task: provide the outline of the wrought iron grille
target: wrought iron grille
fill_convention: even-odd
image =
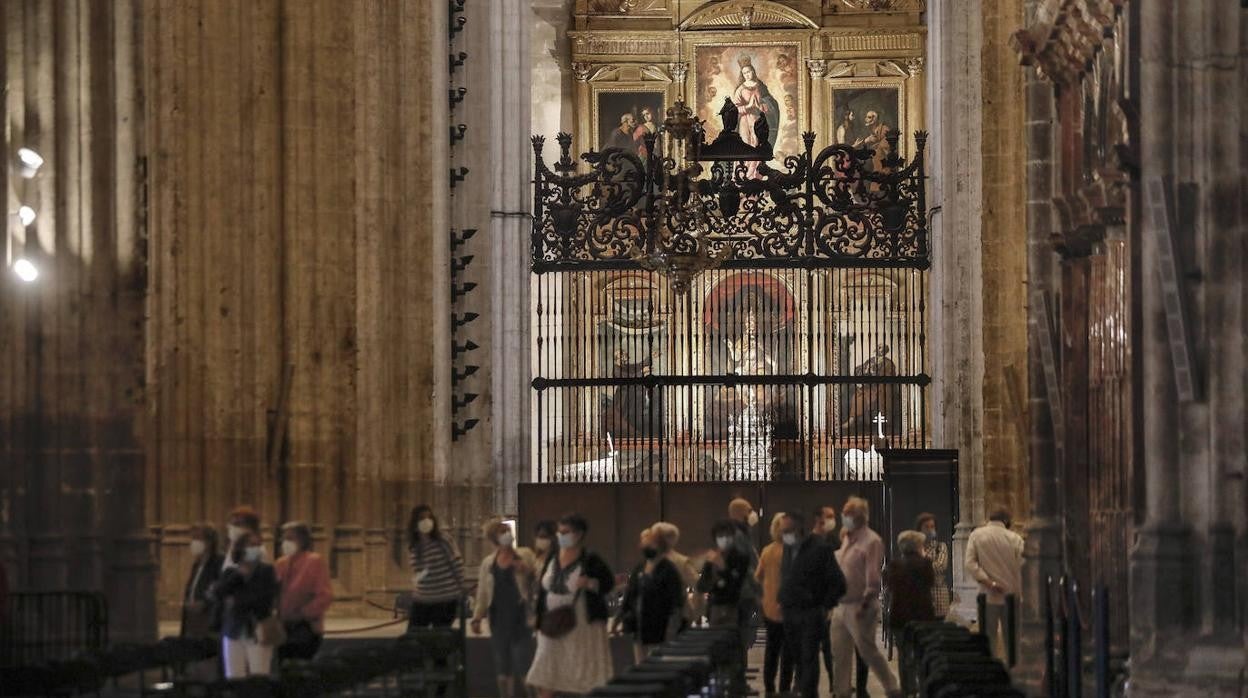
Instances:
[[[532,264],[534,477],[541,482],[876,479],[882,476],[878,447],[926,447],[926,271],[929,265],[922,157],[925,134],[916,132],[913,162],[900,159],[896,135],[889,136],[887,152],[834,145],[814,154],[814,134],[804,134],[805,154],[786,158],[783,170],[757,165],[758,180],[742,162],[716,162],[697,180],[672,180],[661,175],[673,164],[657,157],[651,140],[648,157],[614,148],[583,154],[584,171],[570,158],[570,137],[560,133],[561,157],[552,170],[542,160],[543,139],[535,136],[536,169]],[[698,244],[733,247],[733,256],[719,268],[697,275],[687,292],[676,293],[660,274],[642,270],[629,255],[655,248],[687,250]],[[703,208],[706,228],[695,233],[663,222],[662,197]]]

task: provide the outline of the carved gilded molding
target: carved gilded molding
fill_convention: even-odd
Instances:
[[[822,51],[833,53],[838,52],[899,52],[908,51],[921,52],[924,48],[923,32],[913,30],[889,30],[868,30],[822,33],[819,38]]]
[[[659,16],[669,15],[673,9],[669,0],[590,0],[586,9],[589,15],[617,17]]]
[[[819,23],[796,10],[776,2],[768,0],[730,0],[727,2],[710,4],[696,11],[679,25],[681,30],[779,29],[819,29]]]
[[[674,56],[679,51],[675,32],[622,33],[617,31],[596,31],[592,32],[569,32],[574,57],[586,55],[621,56]]]
[[[831,0],[827,5],[829,10],[841,13],[913,12],[919,13],[925,10],[925,0]]]

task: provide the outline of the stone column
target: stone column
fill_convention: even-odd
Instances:
[[[1055,108],[1052,85],[1041,78],[1034,67],[1025,69],[1026,129],[1026,200],[1028,268],[1027,272],[1029,341],[1028,346],[1029,489],[1031,515],[1027,523],[1020,639],[1020,664],[1015,673],[1016,678],[1034,692],[1039,692],[1043,680],[1044,646],[1043,596],[1047,577],[1059,577],[1061,566],[1061,526],[1058,507],[1058,460],[1050,400],[1058,396],[1050,395],[1047,389],[1040,345],[1041,323],[1051,323],[1044,305],[1036,302],[1040,297],[1051,296],[1054,254],[1050,237],[1055,231],[1053,196]],[[1032,23],[1038,0],[1027,0],[1025,27]]]
[[[495,509],[501,514],[518,514],[517,484],[530,478],[530,341],[529,256],[530,252],[532,153],[529,143],[531,102],[529,51],[530,28],[528,0],[502,0],[491,15],[490,69],[491,201],[489,238],[491,266],[490,312],[491,324],[492,453]]]
[[[109,599],[110,636],[115,642],[151,639],[156,632],[154,566],[142,508],[146,460],[140,444],[145,389],[143,319],[147,276],[141,190],[144,184],[140,76],[135,41],[136,7],[131,0],[102,4],[38,2],[6,3],[0,9],[4,48],[6,154],[1,168],[9,204],[29,204],[38,215],[29,227],[6,219],[5,233],[20,233],[21,251],[42,273],[34,283],[21,286],[5,267],[0,310],[0,461],[6,464],[0,479],[0,537],[17,589],[101,591]],[[21,178],[13,164],[17,147],[31,147],[45,159],[34,179]]]
[[[932,389],[931,418],[934,447],[958,449],[960,462],[960,519],[955,529],[952,559],[955,589],[961,601],[954,611],[962,618],[974,617],[976,586],[967,580],[962,562],[967,538],[976,523],[984,519],[983,484],[983,376],[984,372],[981,232],[982,228],[981,129],[965,124],[966,104],[981,104],[982,3],[978,0],[963,2],[935,2],[929,7],[928,64],[929,125],[931,130],[929,206],[941,208],[933,218],[930,333]]]

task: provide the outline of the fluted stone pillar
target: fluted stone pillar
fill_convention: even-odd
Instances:
[[[981,249],[982,214],[981,129],[965,122],[966,105],[981,103],[982,6],[979,0],[964,2],[933,2],[929,8],[928,57],[929,124],[931,128],[929,204],[941,210],[933,217],[930,292],[933,301],[929,327],[931,354],[933,447],[958,449],[960,468],[960,519],[955,528],[952,558],[954,585],[961,602],[954,611],[963,619],[975,616],[975,584],[967,580],[962,562],[967,538],[976,523],[984,519],[983,444],[983,271]]]

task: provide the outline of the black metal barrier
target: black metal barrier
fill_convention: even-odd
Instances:
[[[1018,600],[1016,595],[1008,594],[1005,598],[1005,602],[1002,612],[1002,633],[1007,666],[1012,669],[1017,665],[1018,643]],[[988,604],[986,594],[980,593],[977,597],[977,615],[979,632],[989,638],[990,648],[992,643],[992,635],[986,627]]]
[[[1075,579],[1064,576],[1055,581],[1051,576],[1046,581],[1044,604],[1045,635],[1045,675],[1046,695],[1052,698],[1080,698],[1083,692],[1084,676],[1084,622],[1079,599],[1079,584]],[[1118,677],[1110,668],[1109,593],[1104,584],[1095,587],[1092,596],[1092,619],[1094,690],[1096,698],[1108,698]]]
[[[71,658],[0,668],[0,696],[68,696],[99,693],[111,683],[114,689],[123,677],[137,675],[140,696],[144,694],[149,684],[155,681],[166,681],[183,674],[189,664],[217,657],[218,641],[211,639],[166,638],[154,644],[138,645],[125,644],[82,652]]]
[[[657,648],[646,658],[591,692],[589,696],[600,698],[684,698],[693,695],[709,698],[744,695],[748,688],[741,683],[745,667],[740,632],[734,628],[690,628]]]
[[[0,610],[3,625],[0,629],[0,667],[16,667],[58,660],[66,660],[82,652],[103,649],[108,643],[107,601],[102,594],[89,592],[59,591],[55,592],[19,592],[10,594],[7,600],[7,608]]]
[[[950,698],[954,696],[974,695],[983,698],[1022,698],[1025,694],[1013,686],[1008,672],[1003,664],[992,656],[990,641],[986,635],[971,632],[960,625],[943,622],[912,622],[906,626],[899,643],[899,668],[902,690],[905,695],[926,698]]]

